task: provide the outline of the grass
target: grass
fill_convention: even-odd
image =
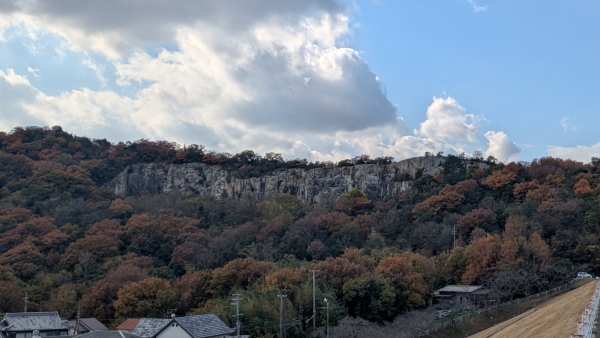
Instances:
[[[585,279],[578,281],[566,289],[543,297],[533,299],[501,308],[479,314],[471,317],[463,321],[456,323],[455,327],[446,329],[432,334],[427,337],[436,338],[464,338],[503,322],[521,314],[552,298],[579,287],[592,281],[592,279]]]

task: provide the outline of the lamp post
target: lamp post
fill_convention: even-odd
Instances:
[[[326,303],[326,310],[327,322],[327,326],[326,337],[329,338],[329,306],[327,298],[324,298],[324,302]]]

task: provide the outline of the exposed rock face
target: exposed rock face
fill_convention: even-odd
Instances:
[[[248,196],[259,198],[269,197],[277,193],[289,193],[310,203],[321,203],[324,198],[335,198],[353,188],[359,188],[369,196],[378,199],[394,195],[406,189],[412,185],[411,179],[418,175],[433,175],[441,170],[446,158],[430,156],[409,159],[387,165],[369,164],[348,167],[320,168],[308,170],[300,169],[278,170],[259,177],[243,179],[233,177],[231,173],[218,166],[201,163],[179,164],[144,164],[132,165],[112,180],[108,185],[120,196],[137,195],[143,193],[157,194],[176,190],[182,193],[197,193],[202,196],[232,197],[237,198]]]

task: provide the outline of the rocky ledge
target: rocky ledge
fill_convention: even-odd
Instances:
[[[236,178],[228,171],[217,165],[209,165],[202,163],[176,164],[139,164],[130,166],[107,184],[118,195],[123,196],[138,195],[144,193],[157,194],[165,192],[176,191],[185,194],[198,194],[202,196],[231,197],[235,198],[246,197],[267,198],[278,193],[289,193],[309,203],[320,203],[326,198],[335,198],[353,188],[359,188],[372,198],[379,199],[396,194],[410,187],[414,178],[423,175],[433,175],[442,169],[445,157],[430,156],[413,158],[389,164],[367,164],[345,167],[319,168],[307,170],[303,169],[293,169],[277,170],[259,177],[247,178]]]

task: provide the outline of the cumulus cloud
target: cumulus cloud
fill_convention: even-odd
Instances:
[[[466,113],[466,109],[459,104],[453,97],[441,98],[434,97],[433,102],[429,107],[426,114],[426,120],[420,125],[420,129],[414,133],[421,135],[433,140],[446,140],[451,139],[455,140],[472,141],[478,136],[477,123],[484,120],[484,117]]]
[[[345,42],[352,34],[347,13],[343,6],[332,0],[256,0],[250,5],[244,0],[222,1],[218,0],[166,2],[162,0],[134,1],[107,1],[31,0],[6,2],[0,9],[0,26],[6,23],[23,27],[24,34],[61,36],[57,50],[80,50],[83,64],[94,71],[102,86],[102,91],[79,88],[51,96],[35,88],[25,77],[10,70],[0,71],[1,129],[8,130],[17,125],[60,125],[71,132],[92,137],[106,137],[112,140],[165,139],[187,144],[196,143],[218,151],[237,152],[250,148],[260,153],[275,151],[289,158],[304,157],[313,160],[339,160],[365,153],[374,156],[392,156],[399,159],[440,151],[451,153],[467,152],[480,145],[481,133],[478,128],[483,116],[470,114],[452,97],[434,98],[425,115],[425,121],[411,133],[397,113],[396,107],[387,99],[384,88],[357,51],[346,47]],[[491,148],[505,149],[505,153],[494,155],[503,159],[514,155],[510,140],[502,143],[497,132],[488,138]],[[143,49],[147,43],[171,46],[156,53]],[[108,68],[97,62],[102,57],[93,52],[105,54]],[[115,69],[115,74],[107,74],[107,69]]]
[[[503,162],[507,163],[513,161],[518,161],[520,154],[520,148],[512,141],[508,137],[504,132],[498,131],[488,131],[484,135],[488,142],[488,147],[485,153],[486,156],[493,156]]]
[[[296,23],[305,14],[316,11],[338,14],[345,10],[343,6],[334,0],[256,0],[252,1],[242,0],[231,0],[227,1],[217,0],[182,0],[174,1],[156,0],[134,1],[108,0],[31,0],[27,1],[13,0],[2,0],[0,4],[0,14],[12,15],[13,19],[24,22],[32,27],[51,31],[66,38],[79,48],[93,50],[116,58],[124,52],[146,44],[169,42],[173,40],[179,27],[183,25],[192,25],[201,21],[210,26],[221,27],[233,33],[239,33],[251,28],[256,24],[271,20]]]
[[[590,146],[580,145],[573,147],[549,146],[547,149],[548,154],[553,157],[557,157],[565,159],[571,159],[585,163],[589,163],[592,157],[600,157],[600,142]]]
[[[31,87],[27,79],[23,76],[17,75],[11,68],[6,72],[0,70],[0,117],[0,130],[8,131],[17,126],[44,125],[44,121],[37,118],[27,110],[27,105],[35,101],[38,93],[38,91]]]
[[[131,99],[121,97],[112,92],[97,92],[86,89],[63,93],[57,96],[46,95],[30,84],[26,77],[15,73],[13,69],[8,69],[6,73],[0,70],[0,110],[1,114],[0,125],[1,130],[7,131],[17,126],[48,126],[61,125],[67,130],[73,130],[80,134],[101,137],[102,132],[126,139],[131,139],[131,135],[140,139],[144,134],[135,132],[136,128],[132,121],[122,113],[134,109]]]

